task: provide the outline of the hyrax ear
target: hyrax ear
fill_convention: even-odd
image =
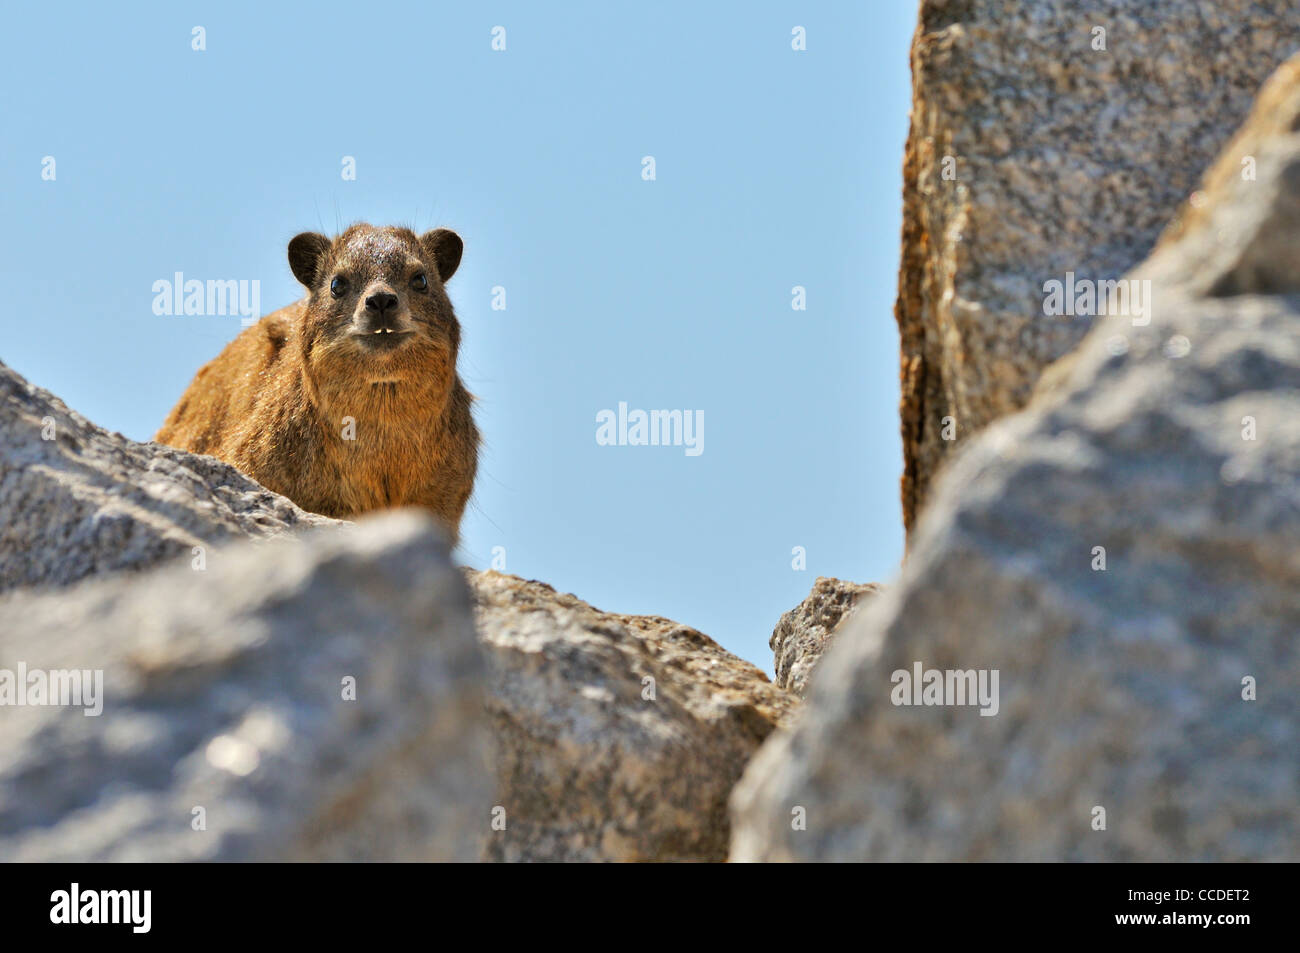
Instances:
[[[450,279],[457,269],[463,253],[463,242],[455,232],[444,228],[439,228],[425,233],[420,239],[422,247],[433,257],[437,265],[439,278],[444,283]]]
[[[293,237],[288,246],[288,258],[291,269],[296,278],[309,289],[313,288],[317,280],[319,266],[324,254],[332,244],[329,239],[319,233],[305,232]]]

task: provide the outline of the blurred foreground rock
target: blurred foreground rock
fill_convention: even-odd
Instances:
[[[485,667],[473,632],[464,580],[451,564],[435,521],[407,511],[312,535],[308,542],[269,547],[246,542],[221,551],[204,572],[181,565],[81,584],[51,595],[16,594],[0,601],[0,697],[18,670],[102,670],[102,714],[91,718],[80,708],[0,705],[0,861],[476,860],[489,827],[493,788],[484,700]],[[345,679],[355,679],[355,700],[344,699]]]
[[[905,524],[911,529],[945,457],[992,421],[1025,405],[1043,369],[1077,344],[1096,320],[1091,314],[1046,317],[1044,284],[1050,281],[1115,279],[1144,259],[1174,210],[1244,118],[1262,81],[1300,45],[1300,21],[1295,0],[1111,0],[1083,5],[1071,0],[923,0],[912,49],[913,103],[904,166],[904,222],[897,316],[902,344],[902,428],[905,462],[902,491]]]
[[[1110,316],[1063,362],[1049,371],[1029,408],[991,426],[946,468],[917,527],[904,573],[845,628],[825,657],[793,732],[776,736],[761,749],[732,797],[734,860],[1296,861],[1300,851],[1300,457],[1300,59],[1282,69],[1154,256],[1131,277],[1152,280],[1150,324]],[[895,673],[909,673],[923,669],[998,672],[995,714],[985,718],[978,707],[898,705]],[[1244,153],[1254,158],[1254,179],[1242,177]]]

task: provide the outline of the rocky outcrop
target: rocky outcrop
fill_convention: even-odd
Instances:
[[[493,573],[471,574],[482,648],[464,642],[469,620],[465,587],[424,516],[409,514],[357,527],[306,513],[217,460],[106,433],[0,364],[0,573],[9,597],[0,599],[0,701],[5,670],[103,670],[104,714],[86,718],[79,709],[0,705],[0,858],[52,860],[437,859],[552,860],[723,860],[728,848],[727,796],[749,757],[798,700],[701,634],[665,619],[609,615],[548,587]],[[356,702],[342,699],[342,678],[356,678]],[[207,830],[191,829],[199,807]],[[497,760],[481,763],[494,739]]]
[[[923,0],[911,57],[914,89],[911,128],[905,153],[903,250],[896,312],[902,343],[903,510],[909,531],[945,456],[992,421],[1025,405],[1043,369],[1077,344],[1093,324],[1093,316],[1045,316],[1046,281],[1114,279],[1142,260],[1174,209],[1242,120],[1262,80],[1300,44],[1300,22],[1293,0],[1107,0],[1082,8],[1073,0]]]
[[[488,653],[491,672],[489,708],[495,728],[501,826],[489,835],[486,857],[499,861],[644,861],[725,860],[728,842],[727,796],[754,750],[792,710],[796,699],[772,685],[760,670],[728,653],[703,634],[663,618],[607,614],[546,585],[492,572],[469,573],[481,636]]]
[[[186,453],[155,444],[141,444],[93,425],[46,391],[32,385],[0,363],[0,590],[33,586],[56,587],[104,572],[148,567],[173,556],[202,556],[194,550],[229,540],[267,538],[291,529],[334,524],[338,522],[305,512],[286,499],[268,491],[233,468],[210,457]]]
[[[81,584],[54,594],[14,594],[0,602],[0,700],[22,666],[26,673],[87,672],[86,689],[103,672],[96,704],[62,707],[36,705],[29,686],[26,704],[0,706],[0,860],[66,861],[299,860],[475,860],[487,835],[492,801],[483,662],[474,636],[464,582],[451,566],[441,533],[429,517],[408,511],[313,535],[309,543],[269,547],[246,542],[224,549],[202,572],[183,565]]]
[[[802,698],[806,693],[809,677],[837,629],[853,615],[856,606],[863,597],[877,593],[881,587],[876,584],[859,584],[828,577],[818,577],[809,595],[804,601],[781,617],[769,640],[775,659],[776,686],[792,692]]]
[[[1300,205],[1300,60],[1282,70],[1168,238],[1132,278],[1152,280],[1150,324],[1117,315],[1104,319],[1066,361],[1051,370],[1027,410],[992,425],[956,457],[936,485],[901,577],[856,617],[824,658],[796,727],[763,746],[733,796],[733,858],[740,860],[925,860],[1292,861],[1300,856],[1300,707],[1300,552]],[[955,705],[956,679],[938,706],[907,684],[917,668],[986,673],[992,705]],[[1217,30],[1185,31],[1214,74],[1222,40]],[[1067,196],[1044,228],[1060,227],[1077,212]],[[1030,103],[1033,84],[1001,91],[1008,101]],[[1258,40],[1236,28],[1225,31],[1252,49]],[[1005,213],[1019,215],[1019,193],[1011,192]],[[1183,129],[1176,108],[1164,128]],[[1243,149],[1255,160],[1244,179]]]

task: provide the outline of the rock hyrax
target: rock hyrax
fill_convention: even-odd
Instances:
[[[417,236],[409,229],[358,224],[331,240],[319,233],[299,233],[287,246],[290,268],[309,293],[301,301],[267,315],[236,337],[217,358],[201,368],[155,437],[158,442],[220,458],[309,511],[341,519],[384,507],[415,505],[431,509],[455,538],[475,478],[479,437],[471,412],[472,399],[455,370],[461,330],[444,286],[456,270],[464,248],[458,234],[443,228]]]

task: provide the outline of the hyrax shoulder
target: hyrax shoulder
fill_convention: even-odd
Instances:
[[[461,330],[444,287],[461,261],[462,243],[455,233],[442,228],[417,236],[408,229],[354,225],[332,240],[316,233],[301,233],[288,244],[290,267],[309,292],[301,301],[270,314],[242,332],[216,358],[201,368],[154,438],[159,442],[224,459],[266,486],[314,512],[343,519],[381,508],[415,504],[432,510],[455,536],[475,478],[479,437],[471,412],[472,399],[455,370]]]

